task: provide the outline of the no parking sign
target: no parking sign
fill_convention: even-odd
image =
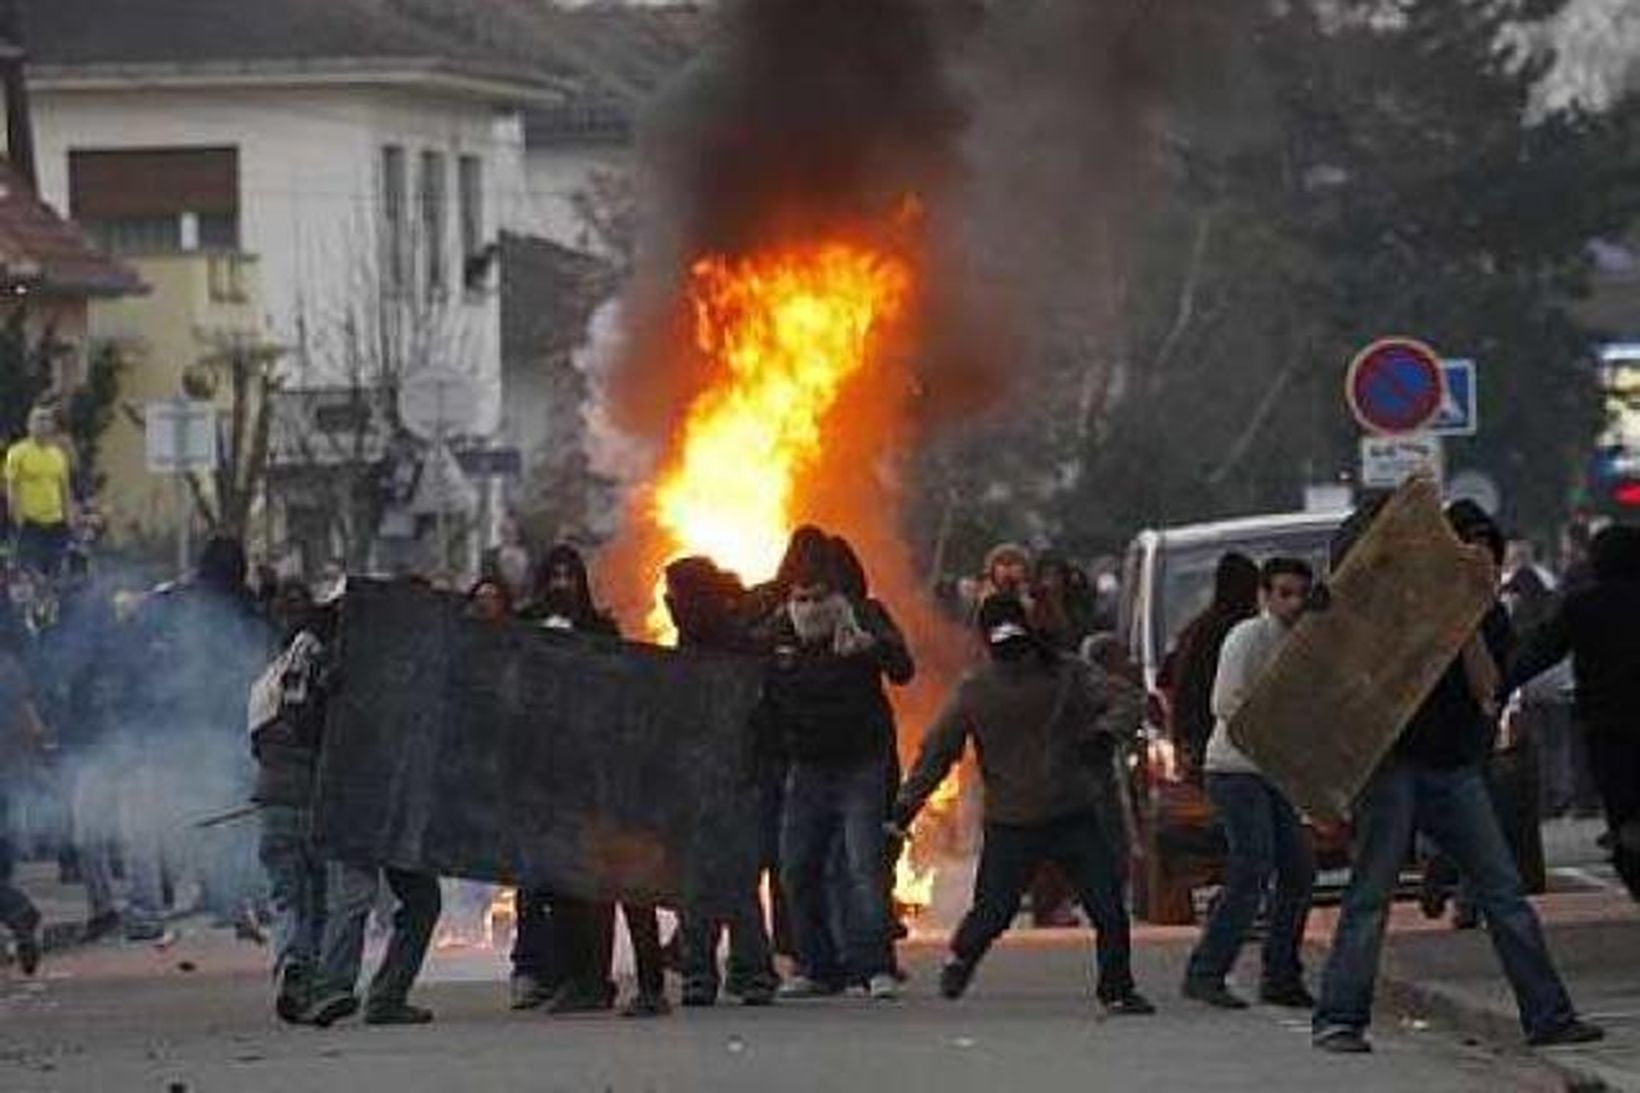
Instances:
[[[1447,399],[1446,377],[1440,356],[1424,343],[1408,337],[1394,337],[1377,340],[1359,353],[1351,363],[1346,376],[1346,400],[1355,418],[1369,432],[1380,435],[1396,435],[1422,432],[1437,419]]]

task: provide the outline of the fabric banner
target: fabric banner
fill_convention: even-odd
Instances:
[[[1495,580],[1483,550],[1461,544],[1444,518],[1436,485],[1422,477],[1410,480],[1390,500],[1329,581],[1330,603],[1325,610],[1306,614],[1229,725],[1231,738],[1302,810],[1320,819],[1346,819],[1351,804],[1418,708],[1477,628],[1496,595]]]
[[[315,827],[322,846],[332,856],[485,881],[536,886],[579,897],[672,903],[694,897],[709,907],[753,884],[758,865],[758,803],[751,717],[760,693],[762,668],[754,659],[675,651],[540,629],[519,622],[485,623],[467,618],[460,598],[399,583],[350,582],[343,604],[337,660],[337,692],[330,702],[320,767]]]

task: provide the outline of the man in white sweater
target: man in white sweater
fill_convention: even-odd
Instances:
[[[1304,984],[1299,954],[1316,871],[1309,838],[1296,811],[1279,790],[1230,739],[1229,724],[1304,612],[1314,578],[1310,566],[1301,559],[1278,557],[1265,562],[1261,571],[1262,614],[1237,625],[1226,638],[1219,660],[1211,701],[1215,724],[1205,752],[1205,787],[1227,834],[1228,852],[1224,885],[1188,964],[1183,995],[1220,1008],[1241,1009],[1249,1004],[1228,989],[1224,980],[1238,957],[1244,939],[1270,889],[1269,925],[1264,947],[1259,1000],[1272,1005],[1309,1009],[1315,1004]]]

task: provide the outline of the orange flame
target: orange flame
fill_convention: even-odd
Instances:
[[[704,554],[751,582],[773,576],[794,523],[793,495],[803,473],[821,454],[823,421],[846,385],[869,366],[873,336],[900,315],[910,286],[909,270],[900,260],[864,247],[834,242],[811,248],[794,248],[736,261],[716,257],[698,262],[692,271],[697,346],[722,373],[722,379],[699,395],[689,412],[677,461],[664,470],[654,490],[654,517],[672,555]],[[647,620],[651,636],[669,639],[672,627],[659,601]]]

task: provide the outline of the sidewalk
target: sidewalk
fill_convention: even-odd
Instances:
[[[1558,893],[1533,900],[1542,916],[1553,956],[1582,1015],[1606,1028],[1607,1039],[1598,1045],[1540,1051],[1537,1057],[1560,1072],[1571,1090],[1640,1093],[1640,909],[1622,892]],[[1385,955],[1379,1001],[1408,1020],[1429,1020],[1498,1046],[1513,1047],[1523,1043],[1515,1004],[1484,931],[1453,932],[1445,923],[1428,924],[1418,920],[1416,908],[1398,905]],[[1325,925],[1329,937],[1332,913]]]

